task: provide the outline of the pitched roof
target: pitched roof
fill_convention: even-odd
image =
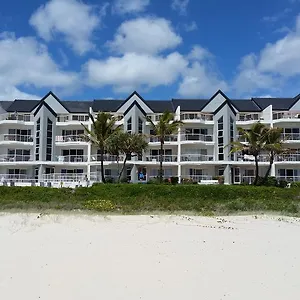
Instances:
[[[0,107],[1,107],[5,110],[7,110],[9,107],[10,106],[12,105],[13,101],[0,101]]]
[[[252,98],[252,99],[262,110],[269,106],[270,105],[272,105],[273,110],[284,110],[282,111],[288,110],[292,107],[297,100],[296,98]]]
[[[235,100],[230,100],[230,101],[238,111],[243,112],[260,112],[261,110],[261,109],[254,101],[250,100],[238,99],[233,99]]]
[[[180,106],[180,110],[189,112],[190,111],[201,111],[202,109],[209,101],[208,99],[172,99],[172,101],[174,109],[176,109],[176,107]]]
[[[92,107],[93,103],[93,101],[63,101],[63,103],[65,106],[70,112],[71,113],[87,113],[89,112],[89,108]]]
[[[152,110],[152,111],[156,113],[161,112],[168,111],[173,112],[174,110],[174,108],[171,100],[146,100],[145,102]]]
[[[14,101],[13,101],[11,105],[8,107],[7,112],[30,112],[37,106],[40,101],[41,100],[22,100],[18,99]]]
[[[120,105],[121,106],[124,101],[125,100],[100,100],[96,99],[98,100],[94,100],[92,107],[93,111],[98,112],[98,111],[113,112],[117,111]]]

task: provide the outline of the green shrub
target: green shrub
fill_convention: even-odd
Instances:
[[[114,183],[115,181],[116,180],[112,177],[107,177],[105,179],[107,184],[108,183]]]
[[[291,184],[291,188],[300,188],[300,182],[292,182]]]
[[[102,211],[107,212],[115,210],[116,206],[109,200],[88,200],[84,205],[85,208],[89,210]]]
[[[170,178],[171,184],[174,184],[172,185],[178,184],[179,178],[177,177],[172,177]]]

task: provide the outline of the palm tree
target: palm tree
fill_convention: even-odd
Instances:
[[[263,181],[265,182],[268,178],[271,171],[272,166],[274,162],[275,155],[281,154],[282,153],[287,152],[287,149],[284,149],[282,139],[282,133],[283,129],[281,128],[270,128],[266,133],[264,136],[265,145],[264,146],[264,150],[268,152],[269,154],[269,166],[264,177]]]
[[[108,113],[103,112],[99,112],[97,116],[96,121],[92,114],[88,114],[92,122],[92,131],[86,125],[82,124],[85,130],[85,135],[86,139],[98,148],[100,152],[101,174],[102,182],[105,183],[104,164],[103,164],[107,141],[110,136],[118,131],[119,131],[119,126],[116,126],[117,119],[113,116]]]
[[[124,155],[124,159],[122,168],[118,175],[118,181],[119,183],[121,178],[124,173],[125,168],[128,157],[136,156],[140,154],[147,148],[148,144],[143,134],[136,133],[132,133],[124,132],[121,131],[117,133],[111,136],[112,137],[108,139],[108,151],[114,151],[114,152],[118,157],[121,153],[122,154]]]
[[[254,156],[255,162],[255,176],[254,185],[258,184],[259,176],[259,171],[258,158],[260,154],[264,149],[265,141],[265,136],[268,130],[268,129],[263,123],[257,122],[251,126],[250,130],[239,127],[238,131],[241,137],[245,142],[235,141],[231,143],[231,149],[230,153],[235,152],[243,152],[248,154]]]
[[[179,120],[174,120],[174,115],[172,112],[166,111],[160,116],[158,123],[157,121],[156,125],[148,115],[145,119],[150,123],[155,135],[158,136],[160,143],[160,154],[159,159],[160,163],[159,178],[161,184],[163,177],[163,155],[165,139],[167,135],[171,135],[177,133],[177,132],[179,128],[183,123]]]

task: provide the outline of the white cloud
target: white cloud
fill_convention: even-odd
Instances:
[[[173,10],[178,11],[179,14],[182,15],[186,15],[187,13],[187,7],[189,3],[189,0],[172,0],[171,7]]]
[[[251,91],[252,92],[263,90],[277,90],[283,86],[284,86],[288,79],[294,78],[300,75],[300,14],[296,21],[296,25],[293,31],[289,32],[286,36],[273,43],[269,43],[262,49],[258,55],[252,53],[252,54],[247,55],[243,58],[238,70],[239,71],[234,82],[234,87],[238,94]]]
[[[139,13],[145,11],[147,7],[150,3],[150,0],[115,0],[115,2],[112,8],[114,13],[120,14]]]
[[[55,89],[55,88],[66,89],[73,87],[74,85],[78,86],[79,81],[76,73],[62,71],[58,65],[53,60],[49,54],[46,46],[37,42],[35,38],[27,37],[16,38],[13,33],[2,33],[0,36],[0,90],[7,95],[11,94],[13,98],[18,94],[22,97],[27,96],[17,89],[20,86],[32,86],[38,88],[43,88],[47,87]]]
[[[0,100],[11,101],[18,99],[26,100],[27,99],[32,100],[32,99],[36,100],[43,98],[41,97],[33,94],[29,94],[21,91],[15,87],[13,86],[6,86],[1,88]]]
[[[182,38],[178,35],[177,35],[172,27],[170,22],[163,18],[153,18],[148,17],[144,18],[138,18],[123,22],[115,34],[114,40],[107,43],[111,50],[120,53],[132,52],[153,54],[158,53],[164,50],[174,48],[182,42]]]
[[[194,21],[191,22],[186,24],[184,24],[184,29],[187,33],[188,32],[194,31],[198,29],[197,23]]]
[[[269,22],[273,23],[278,21],[284,18],[291,12],[292,12],[292,9],[290,8],[285,8],[284,10],[273,15],[263,17],[262,20],[266,22]]]
[[[81,55],[90,50],[93,49],[94,45],[92,39],[93,32],[100,26],[101,18],[105,15],[108,4],[106,2],[98,12],[95,8],[77,0],[51,0],[45,4],[39,7],[32,15],[29,22],[37,31],[40,36],[47,41],[54,39],[57,35],[61,35],[65,40],[73,49],[77,53]]]
[[[89,85],[97,87],[107,85],[113,86],[116,91],[121,92],[129,92],[140,87],[151,88],[163,85],[167,86],[175,82],[183,71],[187,66],[188,62],[181,54],[175,52],[165,56],[153,56],[145,54],[132,53],[128,53],[121,57],[110,57],[105,60],[91,60],[86,64],[85,69]]]

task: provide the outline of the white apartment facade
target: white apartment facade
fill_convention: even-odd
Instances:
[[[159,165],[159,140],[152,134],[150,125],[144,117],[149,115],[155,123],[158,119],[161,113],[167,110],[174,112],[176,118],[184,123],[177,133],[167,138],[164,148],[164,177],[178,176],[180,182],[187,179],[198,181],[210,180],[216,176],[224,176],[225,184],[238,184],[244,181],[252,182],[254,174],[254,163],[251,157],[243,157],[239,154],[230,154],[230,142],[239,138],[237,127],[249,128],[255,122],[259,121],[271,127],[283,127],[283,139],[292,152],[287,155],[277,156],[270,175],[290,181],[300,181],[300,95],[293,98],[256,98],[240,100],[229,99],[222,91],[218,91],[209,99],[144,100],[138,93],[134,92],[125,100],[62,101],[51,92],[40,100],[26,100],[0,101],[0,184],[15,185],[34,185],[69,186],[100,181],[100,157],[96,148],[82,138],[83,130],[81,122],[91,129],[92,125],[87,113],[96,115],[100,111],[108,112],[118,117],[118,125],[122,125],[125,131],[142,133],[149,137],[149,147],[141,157],[134,157],[127,162],[127,174],[131,182],[146,181],[158,175]],[[115,156],[106,155],[104,164],[106,177],[115,177],[119,166]],[[259,164],[262,176],[268,167],[267,155],[261,155]],[[119,164],[123,163],[121,156]]]

